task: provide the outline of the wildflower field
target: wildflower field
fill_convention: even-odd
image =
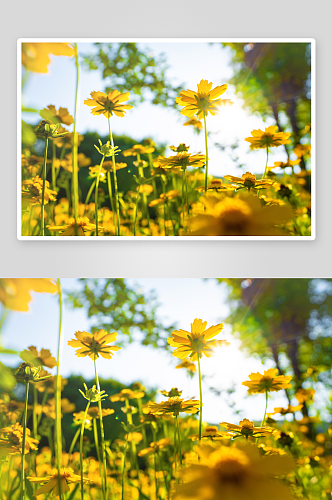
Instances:
[[[232,279],[212,280],[216,290],[223,290],[230,314],[221,324],[216,312],[214,324],[193,316],[191,324],[178,317],[176,325],[164,325],[144,290],[124,279],[82,279],[74,290],[63,289],[65,280],[40,278],[2,278],[0,282],[1,326],[5,333],[6,347],[1,347],[0,384],[0,500],[46,499],[55,497],[65,500],[194,499],[201,500],[332,499],[332,450],[331,361],[332,279]],[[240,384],[245,396],[236,399],[232,384],[240,367],[231,361],[228,365],[226,391],[219,391],[206,376],[208,366],[219,351],[230,352],[236,342],[244,352],[265,363],[259,371],[249,373]],[[145,387],[137,378],[143,359],[137,346],[137,361],[131,365],[123,365],[117,374],[112,366],[133,341],[152,356],[162,350],[172,363],[162,387]],[[20,352],[11,348],[17,337],[9,322],[21,314],[27,332],[40,296],[46,296],[42,306],[48,313],[41,320],[41,329],[30,334]],[[83,376],[62,377],[67,350],[76,354],[78,364],[88,362],[94,374],[92,381]],[[63,342],[70,308],[84,310],[92,323],[89,331],[73,330]],[[212,391],[214,406],[222,397],[234,414],[227,422],[221,413],[215,421],[206,421],[211,399],[207,393]],[[169,387],[168,382],[173,369],[177,376],[185,372],[194,385],[194,393],[187,393],[183,387]],[[47,320],[50,316],[47,303],[57,310],[57,326]],[[132,382],[126,386],[116,381],[125,372],[132,374]],[[111,378],[99,378],[99,368],[104,359]],[[54,353],[48,348],[55,336],[58,347]],[[242,399],[249,401],[245,415],[241,409]],[[276,397],[285,402],[283,406],[276,406]],[[140,331],[140,337],[132,338],[135,329]],[[6,362],[10,355],[14,363]]]
[[[311,208],[311,43],[218,43],[221,51],[227,51],[234,76],[226,83],[220,73],[212,83],[202,74],[190,89],[174,83],[167,75],[168,65],[135,43],[95,43],[93,56],[84,54],[84,44],[24,41],[20,43],[22,68],[22,142],[20,165],[20,205],[22,214],[19,232],[20,237],[81,236],[139,236],[150,237],[207,236],[246,237],[283,236],[308,237],[312,235]],[[73,94],[73,102],[68,108],[54,101],[42,85],[33,89],[33,76],[46,74],[52,69],[53,59],[70,58],[75,66],[75,78],[72,82],[61,73],[52,75],[53,80]],[[191,144],[186,144],[180,131],[174,144],[166,144],[167,139],[155,141],[155,134],[163,125],[162,113],[158,122],[143,110],[147,101],[160,109],[173,109],[174,126],[180,121],[186,131],[191,130]],[[237,106],[249,116],[260,118],[261,128],[247,129],[231,143],[213,129],[217,117],[234,125]],[[117,133],[119,126],[130,129],[133,109],[142,109],[141,121],[150,123],[151,135],[142,137],[138,126],[134,133],[138,139]],[[103,88],[92,88],[83,96],[80,89],[96,70],[101,71]],[[91,114],[85,133],[80,133],[80,109],[90,107]],[[32,81],[30,92],[42,107],[38,109],[25,102],[25,91]],[[211,154],[211,148],[219,149],[226,157],[232,172]],[[103,119],[103,133],[92,132],[97,127]],[[251,167],[247,167],[245,154],[250,152]],[[186,80],[185,64],[178,79]],[[43,104],[37,97],[41,92]],[[236,103],[229,97],[234,94]]]

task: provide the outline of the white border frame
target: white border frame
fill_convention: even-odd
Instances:
[[[137,37],[133,38],[21,38],[17,40],[17,239],[21,241],[62,241],[66,240],[73,241],[104,241],[145,240],[170,241],[174,240],[187,241],[224,241],[237,240],[241,241],[248,240],[302,241],[315,240],[316,236],[316,40],[312,38],[257,38],[253,37],[239,38],[144,38]],[[246,42],[295,43],[311,43],[311,127],[312,131],[311,144],[312,151],[311,162],[312,177],[311,186],[312,216],[311,221],[311,236],[186,236],[78,236],[74,237],[70,236],[59,237],[49,236],[21,236],[21,210],[22,206],[21,191],[21,122],[22,118],[21,67],[21,44],[30,42],[41,43],[59,42],[72,43],[114,42],[131,43],[194,43],[227,42],[242,43]]]

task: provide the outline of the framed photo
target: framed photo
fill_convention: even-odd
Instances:
[[[18,139],[17,143],[18,165],[17,187],[18,204],[17,235],[20,240],[100,239],[233,240],[292,240],[303,241],[315,239],[315,40],[310,38],[244,39],[174,39],[32,39],[18,39]]]

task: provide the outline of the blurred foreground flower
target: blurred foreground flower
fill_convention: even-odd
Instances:
[[[74,49],[71,44],[65,43],[22,43],[22,64],[26,70],[39,73],[48,73],[48,66],[51,61],[49,55],[52,54],[58,56],[74,56]]]
[[[51,278],[0,278],[0,302],[8,309],[19,311],[28,311],[29,309],[28,305],[31,300],[30,292],[33,291],[40,293],[57,293],[58,289],[57,285]]]
[[[248,445],[243,447],[231,448],[222,446],[218,447],[210,445],[201,445],[196,447],[200,460],[199,464],[192,465],[182,471],[184,483],[177,488],[173,498],[177,500],[187,499],[196,500],[267,500],[281,500],[291,500],[292,496],[289,489],[280,482],[275,480],[276,476],[283,475],[291,470],[293,466],[292,460],[287,456],[280,456],[274,455],[261,457],[258,449],[254,446]]]
[[[200,200],[207,209],[187,219],[187,223],[190,229],[190,236],[265,236],[280,235],[284,234],[275,226],[285,223],[291,219],[293,215],[291,208],[287,206],[266,206],[262,207],[261,203],[257,197],[249,194],[242,194],[236,198],[231,198],[220,195],[205,194]]]

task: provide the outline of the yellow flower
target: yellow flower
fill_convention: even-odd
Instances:
[[[279,162],[274,162],[274,166],[272,167],[268,167],[269,169],[278,168],[284,169],[288,167],[291,167],[295,166],[299,164],[301,160],[300,159],[294,160],[289,160],[289,158],[286,162],[282,162],[278,161]]]
[[[145,456],[151,453],[158,453],[158,452],[171,444],[171,439],[169,438],[163,438],[159,440],[160,441],[150,443],[150,447],[142,450],[138,453],[139,458],[140,457]]]
[[[83,103],[89,106],[94,106],[91,112],[94,115],[99,115],[104,114],[106,118],[110,118],[114,113],[116,116],[123,117],[126,111],[132,108],[134,106],[123,104],[122,103],[129,100],[129,92],[121,93],[117,90],[112,90],[106,94],[102,92],[91,92],[91,99],[86,99]]]
[[[40,116],[45,119],[53,121],[55,123],[60,123],[64,124],[68,126],[75,122],[73,118],[69,113],[68,109],[60,107],[58,111],[56,109],[54,105],[49,105],[40,112]]]
[[[252,137],[245,138],[245,141],[250,142],[250,149],[261,149],[273,147],[277,147],[281,145],[288,144],[292,141],[289,140],[291,133],[277,132],[279,127],[275,126],[270,126],[265,129],[264,133],[261,129],[251,131]]]
[[[90,232],[96,230],[96,224],[91,223],[87,217],[78,217],[77,222],[77,236],[85,236],[85,232]],[[69,224],[60,226],[52,226],[48,225],[47,227],[50,231],[57,232],[64,231],[59,236],[75,236],[75,220],[71,218],[71,222]],[[98,227],[100,231],[104,231],[106,229],[99,225]]]
[[[258,373],[252,373],[249,375],[250,381],[246,381],[241,384],[248,387],[248,393],[252,394],[255,393],[262,393],[275,391],[275,392],[292,387],[292,384],[290,384],[292,377],[290,376],[278,375],[278,370],[274,368],[269,369],[264,371],[264,375]]]
[[[100,418],[99,409],[96,405],[95,407],[90,407],[88,411],[88,415],[92,418]],[[106,408],[102,408],[102,418],[103,418],[110,415],[114,413],[114,409]]]
[[[56,388],[56,376],[51,376],[53,377],[50,377],[45,380],[41,381],[36,384],[36,389],[40,392],[54,393]],[[61,391],[63,391],[64,387],[68,384],[68,380],[63,378],[64,377],[60,376]],[[41,370],[39,374],[41,378],[50,374],[46,370]]]
[[[194,373],[197,371],[196,366],[190,359],[184,359],[180,364],[176,366],[176,369],[186,368],[188,370]]]
[[[138,144],[136,144],[129,149],[123,152],[123,156],[127,157],[130,156],[134,156],[151,153],[155,151],[155,148],[150,146],[151,147]]]
[[[33,291],[40,293],[57,293],[58,289],[57,285],[51,278],[0,278],[0,302],[8,309],[19,311],[28,311],[29,309],[28,305],[31,300],[30,292]]]
[[[23,435],[23,428],[18,422],[9,427],[5,427],[0,429],[0,456],[5,456],[10,453],[13,454],[22,453]],[[30,437],[30,429],[27,428],[26,430],[24,454],[28,453],[31,450],[36,450],[37,448],[38,440],[34,439]]]
[[[230,433],[226,432],[219,432],[217,426],[207,426],[205,430],[201,435],[202,440],[203,439],[209,439],[212,441],[214,440],[231,439],[232,435]],[[191,439],[192,441],[196,441],[200,438],[198,434],[193,434],[195,435],[188,436],[188,439]]]
[[[186,401],[177,396],[176,397],[172,397],[165,401],[158,403],[149,402],[149,408],[152,414],[158,415],[162,415],[166,413],[174,414],[172,415],[176,416],[180,414],[179,413],[183,412],[189,414],[198,412],[200,403],[198,400],[188,400]]]
[[[187,126],[193,126],[195,130],[196,129],[199,130],[203,128],[203,125],[201,121],[194,116],[187,121],[182,125]]]
[[[248,172],[244,173],[241,178],[230,175],[223,176],[225,179],[229,180],[234,183],[238,186],[237,190],[244,189],[250,190],[251,189],[256,189],[258,190],[267,188],[274,184],[274,181],[269,179],[256,179],[255,175]]]
[[[292,460],[287,456],[270,455],[261,457],[257,448],[252,445],[240,447],[220,447],[204,444],[194,448],[200,458],[199,463],[190,466],[181,472],[184,483],[177,488],[174,495],[174,500],[242,500],[247,499],[268,500],[291,500],[292,496],[288,488],[274,478],[289,472],[293,466]]]
[[[44,494],[51,493],[55,496],[60,496],[59,483],[60,483],[61,495],[62,495],[70,490],[68,484],[73,483],[78,483],[82,480],[80,475],[75,475],[73,470],[70,468],[61,468],[60,471],[60,482],[58,477],[58,470],[54,470],[53,474],[49,476],[41,477],[26,477],[32,483],[46,483],[34,492],[34,496],[38,496]],[[83,477],[84,484],[87,484],[91,481],[87,478]]]
[[[104,161],[103,165],[103,169],[106,171],[113,172],[113,165],[112,161]],[[116,171],[120,170],[127,167],[128,166],[126,163],[122,162],[118,163],[117,161],[115,164],[115,167]]]
[[[207,191],[222,192],[229,191],[233,191],[237,189],[237,185],[233,185],[228,183],[226,184],[223,183],[222,179],[212,179],[210,184],[208,185],[207,186]],[[198,192],[202,192],[206,191],[204,186],[200,186],[196,188],[195,188]],[[229,176],[224,177],[227,178],[231,176]]]
[[[167,158],[157,158],[161,168],[167,168],[165,169],[174,168],[180,168],[184,170],[188,167],[204,167],[206,159],[205,155],[199,154],[194,154],[192,155],[188,152],[183,151],[178,153],[174,156],[171,156]]]
[[[42,406],[43,405],[37,405],[36,410],[36,414],[40,414],[42,412],[48,417],[53,419],[54,421],[56,417],[55,398],[53,398],[48,400],[46,405]],[[61,401],[61,411],[64,413],[72,413],[76,410],[76,406],[75,404],[70,402],[68,398],[62,398]],[[62,418],[62,413],[61,416]]]
[[[140,193],[140,194],[144,194],[149,195],[153,192],[153,187],[149,184],[141,184],[141,185],[137,187],[136,191]]]
[[[163,203],[167,203],[177,197],[180,196],[180,191],[176,189],[177,190],[171,190],[164,194],[163,192],[160,196],[160,197],[154,200],[153,200],[149,203],[149,207],[153,207]]]
[[[269,435],[273,433],[274,429],[267,427],[255,427],[253,422],[245,418],[239,422],[239,425],[232,424],[223,422],[219,424],[236,435],[247,437],[255,437],[255,438]]]
[[[201,80],[199,84],[197,84],[197,91],[188,90],[180,92],[180,97],[176,98],[176,102],[180,105],[185,107],[181,110],[181,114],[190,117],[196,114],[198,118],[201,118],[209,113],[212,115],[216,115],[222,105],[233,104],[229,99],[216,99],[227,90],[227,83],[212,89],[212,82],[209,83],[208,80]]]
[[[274,408],[274,412],[268,415],[282,414],[280,415],[292,414],[296,412],[301,410],[303,406],[303,404],[300,404],[296,406],[292,406],[289,404],[287,408],[284,408],[280,407]]]
[[[48,66],[51,61],[49,55],[50,54],[58,56],[69,56],[69,57],[74,55],[74,49],[70,44],[66,43],[22,43],[22,64],[26,70],[33,72],[44,73],[48,73]]]
[[[241,194],[239,197],[231,198],[216,194],[208,194],[200,199],[206,210],[199,213],[188,219],[188,223],[191,236],[255,236],[263,236],[282,235],[281,231],[275,226],[283,224],[291,219],[293,215],[291,208],[287,206],[262,206],[260,200],[255,196],[248,194]]]
[[[145,393],[144,391],[139,391],[141,390],[136,391],[131,389],[124,389],[120,391],[120,392],[109,397],[110,401],[114,402],[121,401],[125,401],[126,399],[130,400],[131,399],[140,399],[144,397]]]
[[[213,350],[217,347],[230,345],[224,340],[210,340],[223,330],[223,325],[221,323],[210,327],[206,329],[207,324],[208,323],[196,318],[191,325],[191,332],[183,330],[175,330],[172,332],[172,336],[167,339],[168,343],[173,347],[178,347],[172,354],[180,359],[184,359],[189,356],[193,362],[199,358],[201,358],[203,354],[207,357],[209,357],[213,354]]]
[[[36,176],[31,179],[24,180],[22,183],[22,200],[24,204],[38,205],[42,203],[42,194],[43,180],[38,176]],[[44,203],[46,204],[50,201],[56,201],[57,192],[50,189],[49,186],[50,186],[49,181],[45,181],[45,194]]]
[[[75,339],[69,340],[67,344],[75,348],[80,347],[76,352],[76,356],[81,357],[89,356],[92,360],[96,360],[100,355],[106,359],[111,359],[114,354],[112,351],[117,351],[121,349],[121,347],[113,345],[113,346],[109,344],[117,339],[117,332],[109,333],[102,329],[92,334],[84,331],[79,331],[75,333],[76,341]]]
[[[298,143],[294,149],[294,153],[296,154],[297,158],[301,158],[306,156],[310,157],[311,153],[311,145],[309,144],[304,144]]]
[[[31,346],[27,348],[29,349],[20,352],[20,356],[23,361],[28,361],[32,362],[35,366],[45,366],[51,369],[56,366],[57,362],[55,358],[51,354],[50,350],[46,349],[42,349],[39,353],[35,346]]]
[[[299,403],[303,403],[306,401],[312,401],[315,393],[316,391],[313,389],[309,389],[299,388],[296,393],[295,396]]]

